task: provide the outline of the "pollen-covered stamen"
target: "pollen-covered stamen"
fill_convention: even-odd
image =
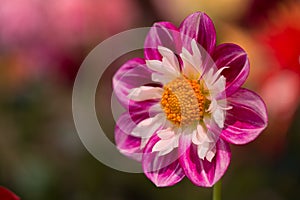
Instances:
[[[181,126],[188,125],[194,122],[201,120],[203,117],[205,109],[205,97],[203,93],[203,89],[201,85],[198,80],[192,80],[185,77],[181,76],[170,82],[164,86],[164,92],[162,96],[161,103],[162,106],[168,120],[169,120],[178,126],[181,125]]]

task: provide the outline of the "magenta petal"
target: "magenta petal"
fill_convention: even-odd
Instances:
[[[248,76],[250,68],[249,63],[249,61],[246,53],[242,48],[237,45],[229,43],[225,43],[218,46],[216,48],[212,56],[214,60],[216,65],[219,69],[223,67],[230,67],[226,69],[221,73],[223,74],[226,79],[226,95],[229,96],[242,86]]]
[[[181,24],[179,29],[181,33],[183,36],[182,40],[183,46],[189,50],[190,50],[191,43],[191,39],[195,39],[208,53],[210,53],[214,50],[216,41],[216,33],[213,22],[212,21],[205,13],[200,12],[196,12],[188,16]]]
[[[150,108],[154,105],[160,102],[157,100],[151,100],[143,101],[139,102],[130,100],[129,103],[128,107],[128,111],[130,115],[132,120],[137,124],[143,120],[147,118],[151,117],[149,111]],[[151,113],[154,114],[154,115],[159,113]]]
[[[227,100],[232,109],[228,110],[226,114],[225,125],[224,129],[222,132],[221,137],[225,140],[233,144],[245,144],[253,140],[266,128],[268,119],[267,114],[266,107],[262,99],[258,95],[251,91],[243,88],[241,88],[231,96],[227,98]]]
[[[169,22],[156,22],[151,28],[145,40],[145,42],[144,46],[145,50],[144,51],[146,60],[160,60],[163,58],[157,50],[158,46],[162,46],[167,48],[178,54],[180,53],[181,49],[180,42],[179,31],[176,26]]]
[[[158,156],[158,153],[156,152],[151,153],[153,146],[161,139],[156,135],[154,135],[149,141],[144,150],[144,154],[142,160],[142,164],[145,175],[157,186],[160,187],[171,186],[177,183],[183,179],[185,175],[178,161],[178,153],[176,149],[175,149],[171,152],[167,154],[162,156]]]
[[[129,99],[127,97],[128,94],[130,89],[142,86],[143,85],[148,84],[153,82],[151,79],[151,72],[146,65],[144,59],[139,58],[135,58],[135,59],[130,60],[125,63],[121,67],[116,73],[113,78],[113,85],[114,91],[120,103],[126,108],[128,108],[129,103]]]
[[[197,146],[191,143],[190,139],[185,136],[180,137],[179,150],[180,154],[182,154],[179,161],[186,175],[195,185],[203,187],[210,187],[214,185],[224,174],[229,166],[231,155],[229,144],[221,139],[217,142],[216,147],[216,152],[215,156],[211,162],[205,159],[203,160],[198,157],[197,150]]]
[[[139,148],[141,144],[141,139],[130,135],[130,134],[136,125],[131,119],[130,115],[126,112],[121,115],[116,124],[115,133],[115,139],[116,145],[120,152],[129,157],[134,159],[141,162],[143,150]]]

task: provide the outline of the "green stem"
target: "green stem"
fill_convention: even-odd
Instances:
[[[221,200],[221,194],[222,184],[222,180],[219,180],[213,187],[213,200]]]

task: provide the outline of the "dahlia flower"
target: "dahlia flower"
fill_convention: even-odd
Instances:
[[[116,144],[121,153],[142,163],[144,173],[155,185],[160,187],[173,185],[181,181],[186,175],[196,186],[211,187],[223,176],[229,165],[231,156],[229,144],[245,144],[255,139],[262,131],[266,127],[267,121],[266,107],[262,99],[255,93],[247,89],[241,88],[249,73],[249,63],[246,52],[240,47],[234,44],[222,44],[216,47],[216,32],[212,21],[205,13],[197,12],[187,17],[178,28],[169,22],[157,22],[150,30],[146,38],[144,51],[145,59],[137,58],[128,61],[118,70],[113,78],[114,91],[121,105],[127,109],[116,122],[115,137]]]

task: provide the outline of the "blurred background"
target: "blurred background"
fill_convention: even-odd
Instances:
[[[232,146],[232,159],[231,164],[223,179],[223,199],[260,199],[284,200],[297,198],[300,185],[300,111],[299,107],[300,91],[300,2],[295,0],[137,0],[0,0],[0,184],[13,191],[24,200],[51,200],[55,199],[78,200],[97,199],[101,200],[170,199],[174,200],[185,199],[211,199],[212,189],[195,187],[187,178],[173,187],[158,189],[142,174],[129,174],[117,171],[105,166],[90,155],[80,141],[73,122],[71,106],[72,87],[79,67],[84,59],[95,46],[112,35],[133,28],[150,26],[157,21],[170,21],[178,26],[185,17],[196,11],[206,12],[213,20],[216,26],[218,43],[233,42],[243,47],[249,54],[251,65],[250,76],[245,86],[259,93],[267,103],[269,118],[269,126],[257,140],[245,146]],[[97,95],[97,106],[99,121],[109,138],[113,140],[113,135],[115,123],[110,112],[107,108],[110,102],[111,88],[111,77],[124,61],[135,56],[143,56],[142,52],[133,52],[115,61],[105,73],[105,78],[100,80]]]

